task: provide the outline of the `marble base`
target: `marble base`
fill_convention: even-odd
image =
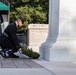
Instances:
[[[51,42],[47,42],[47,41],[41,45],[40,49],[40,53],[41,55],[40,59],[44,59],[50,61],[76,61],[76,39],[74,38],[70,38],[66,37],[68,38],[64,37],[66,38],[58,38],[56,42],[54,43],[53,44],[51,40]]]

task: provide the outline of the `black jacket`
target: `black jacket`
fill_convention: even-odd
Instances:
[[[7,38],[3,33],[0,37],[0,45],[5,47],[8,48],[12,48],[10,49],[15,48],[16,50],[18,45],[19,47],[19,44],[18,39],[16,35],[17,31],[16,23],[14,23],[16,22],[12,23],[6,27],[7,28],[3,31],[9,36]]]

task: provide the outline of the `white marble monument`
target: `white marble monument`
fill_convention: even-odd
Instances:
[[[40,51],[41,57],[39,58],[44,58],[45,60],[54,61],[76,61],[76,0],[49,0],[49,4],[50,2],[49,7],[49,31],[48,36],[46,40],[40,47]]]
[[[27,43],[28,47],[34,49],[32,50],[39,53],[39,46],[46,40],[48,32],[48,24],[29,24],[27,28],[28,29],[27,32]]]

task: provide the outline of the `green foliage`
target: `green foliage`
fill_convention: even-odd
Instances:
[[[10,4],[12,4],[12,7],[11,8],[13,11],[11,11],[11,15],[10,15],[12,19],[11,20],[12,20],[16,18],[21,15],[21,16],[24,16],[26,19],[27,22],[29,20],[29,22],[26,23],[26,26],[27,24],[35,22],[34,23],[48,23],[47,20],[48,19],[49,0],[8,0],[10,2]],[[14,12],[13,14],[12,12]],[[14,14],[14,16],[12,16]],[[39,21],[38,19],[40,19]],[[12,7],[13,7],[13,8]],[[37,19],[37,20],[36,20]],[[31,21],[30,21],[31,20]]]
[[[43,23],[47,24],[48,22],[48,18],[49,4],[49,0],[9,0],[9,1],[11,5],[11,12],[10,16],[11,22],[15,20],[18,16],[22,16],[22,17],[26,18],[25,23],[24,22],[25,27],[27,27],[25,26],[31,23],[38,24],[45,24]]]
[[[24,33],[28,30],[27,29],[25,25],[21,27],[18,27],[17,29],[17,33]]]
[[[27,48],[29,47],[22,46],[22,53],[28,56],[33,59],[38,59],[40,55],[39,53],[33,51],[32,48]]]

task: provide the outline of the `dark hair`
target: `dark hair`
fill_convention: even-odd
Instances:
[[[25,21],[23,17],[22,18],[21,16],[17,18],[19,19],[23,22],[21,23],[24,24],[24,20]]]

